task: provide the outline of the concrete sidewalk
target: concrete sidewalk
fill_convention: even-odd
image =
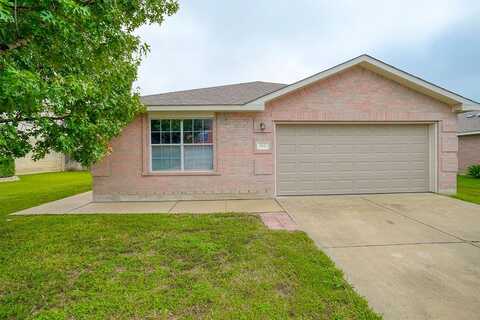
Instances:
[[[92,214],[99,213],[103,214],[107,213],[118,214],[153,213],[192,213],[196,214],[205,213],[221,213],[228,212],[251,213],[276,213],[284,211],[275,199],[236,200],[194,201],[172,201],[150,202],[92,202],[92,192],[88,192],[73,196],[34,207],[14,213],[11,215],[74,214]]]

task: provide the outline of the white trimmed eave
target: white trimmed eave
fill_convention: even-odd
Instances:
[[[264,104],[246,105],[173,105],[157,106],[147,105],[147,111],[151,112],[166,111],[199,111],[222,112],[255,112],[264,111]]]
[[[304,79],[271,93],[250,102],[244,106],[263,106],[266,102],[274,99],[331,76],[335,74],[357,65],[383,76],[413,90],[424,94],[452,106],[454,112],[480,111],[480,104],[437,86],[371,57],[367,55],[363,55]]]
[[[461,113],[473,111],[480,111],[480,105],[478,104],[463,104],[455,107],[455,111]]]
[[[457,136],[463,136],[476,135],[480,135],[480,130],[476,131],[463,132],[459,132],[458,131]]]

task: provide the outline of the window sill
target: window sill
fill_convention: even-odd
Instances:
[[[215,171],[163,171],[165,172],[159,171],[149,171],[151,172],[146,172],[142,173],[142,176],[217,176],[221,175],[219,172]]]

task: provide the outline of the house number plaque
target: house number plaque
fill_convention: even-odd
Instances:
[[[256,149],[260,151],[270,150],[270,143],[261,142],[257,142],[256,145]]]

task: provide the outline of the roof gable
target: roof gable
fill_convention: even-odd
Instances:
[[[367,55],[363,55],[323,71],[299,81],[258,98],[249,101],[246,105],[263,105],[268,101],[272,100],[326,78],[355,66],[359,66],[381,75],[386,78],[399,83],[406,87],[431,97],[452,106],[456,107],[458,111],[480,110],[479,103],[454,93],[394,67],[372,57]]]

